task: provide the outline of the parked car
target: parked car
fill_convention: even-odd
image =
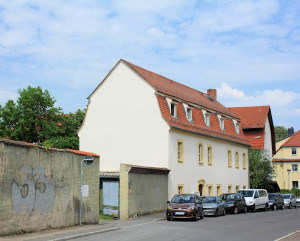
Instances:
[[[293,194],[282,194],[282,195],[284,199],[284,205],[289,208],[291,209],[293,207],[297,208],[297,204],[295,195]]]
[[[269,196],[269,208],[271,208],[273,210],[278,210],[276,209],[281,208],[283,211],[284,207],[285,209],[284,200],[281,194],[279,193],[271,193],[267,196]]]
[[[225,207],[226,213],[232,213],[237,214],[240,212],[247,212],[247,208],[245,199],[242,194],[238,193],[223,193],[225,194],[221,194],[220,197],[225,203]]]
[[[225,205],[225,203],[220,197],[216,196],[201,196],[201,200],[203,205],[204,213],[204,215],[214,215],[212,216],[224,215],[226,214]]]
[[[253,211],[257,210],[258,209],[263,209],[266,211],[267,211],[269,204],[268,192],[264,189],[242,189],[237,192],[243,195],[246,201],[247,209]]]
[[[168,221],[172,219],[190,219],[194,220],[203,219],[204,215],[203,206],[199,196],[194,194],[176,194],[172,199],[172,200],[167,202],[168,204],[166,215]]]
[[[299,207],[300,205],[300,196],[296,197],[297,206]]]

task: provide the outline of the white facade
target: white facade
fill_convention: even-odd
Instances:
[[[90,97],[90,101],[84,122],[78,133],[80,140],[80,150],[88,150],[101,156],[101,163],[100,167],[101,171],[119,171],[120,163],[131,164],[135,164],[143,166],[168,167],[168,133],[169,127],[162,117],[156,97],[154,89],[134,72],[123,63],[118,64]]]
[[[80,150],[86,150],[100,155],[101,163],[100,167],[101,171],[119,171],[120,163],[156,167],[165,167],[170,169],[169,178],[169,199],[178,192],[178,185],[184,185],[184,192],[198,192],[200,182],[204,185],[204,194],[208,194],[208,188],[212,187],[212,195],[217,195],[217,185],[221,193],[228,192],[228,185],[232,185],[232,192],[236,191],[237,184],[241,188],[249,188],[248,167],[248,146],[236,143],[202,135],[172,129],[163,118],[158,102],[155,89],[124,63],[120,61],[91,95],[84,122],[78,133],[80,140]],[[182,140],[184,153],[183,154],[184,160],[182,164],[177,162],[177,140]],[[204,165],[198,165],[198,145],[200,141],[203,145]],[[212,147],[212,166],[207,165],[207,145]],[[237,150],[239,154],[239,169],[234,166],[234,154]],[[228,167],[228,149],[232,150],[232,168]],[[243,153],[246,159],[246,168],[243,170]]]
[[[224,193],[228,192],[228,186],[232,185],[232,191],[235,192],[238,185],[241,190],[244,187],[249,188],[248,169],[249,171],[248,160],[248,148],[242,145],[232,143],[232,142],[220,140],[213,138],[176,130],[177,131],[170,131],[169,146],[169,164],[168,168],[172,170],[169,174],[169,198],[176,194],[178,185],[184,185],[184,193],[189,193],[198,192],[200,181],[204,184],[204,194],[208,195],[208,188],[211,184],[213,190],[212,195],[217,195],[217,186],[220,186],[220,192]],[[183,141],[184,149],[184,158],[183,163],[177,162],[177,140]],[[203,147],[203,165],[198,165],[198,144],[201,143]],[[208,146],[212,146],[212,165],[208,164],[207,150]],[[236,151],[239,153],[239,168],[235,168],[234,155]],[[232,167],[228,168],[228,150],[232,150]],[[246,154],[246,169],[243,169],[243,162],[242,155]]]
[[[266,119],[265,126],[265,135],[264,144],[264,148],[268,153],[270,157],[270,160],[272,160],[272,144],[271,129],[269,121],[269,120],[268,116]]]

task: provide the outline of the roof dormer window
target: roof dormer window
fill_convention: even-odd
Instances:
[[[204,117],[204,121],[207,127],[210,127],[210,118],[211,112],[207,111],[202,109],[203,117]]]
[[[173,102],[171,102],[170,105],[170,113],[172,117],[176,117],[177,115],[177,103]]]
[[[225,130],[225,117],[221,115],[217,115],[219,123],[220,128],[221,130]]]
[[[239,135],[240,133],[240,122],[237,120],[233,120],[234,125],[236,133]]]
[[[188,107],[187,110],[186,114],[187,118],[188,121],[191,122],[192,122],[193,118],[192,120],[192,108]]]

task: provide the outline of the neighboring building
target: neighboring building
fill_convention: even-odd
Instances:
[[[135,165],[167,168],[171,170],[168,176],[168,188],[169,198],[179,192],[200,192],[200,194],[215,195],[225,192],[234,192],[239,189],[249,187],[248,168],[248,152],[249,142],[244,136],[238,115],[230,111],[216,100],[217,93],[215,89],[208,90],[206,94],[139,67],[121,59],[88,98],[89,102],[84,121],[78,133],[80,140],[80,149],[85,149],[97,153],[101,153],[101,171],[120,171],[120,163]]]
[[[276,152],[275,143],[275,133],[274,128],[270,106],[252,106],[248,107],[232,107],[228,109],[237,114],[241,120],[241,126],[243,130],[244,135],[250,142],[252,149],[264,149],[268,151],[271,161],[273,156]]]
[[[277,170],[277,176],[275,179],[279,185],[281,189],[299,188],[300,180],[299,166],[300,162],[300,130],[292,136],[288,137],[286,141],[281,144],[281,146],[278,146],[278,151],[273,157],[273,163]]]

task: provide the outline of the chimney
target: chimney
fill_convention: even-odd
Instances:
[[[207,91],[207,95],[214,99],[215,100],[217,100],[217,90],[215,89],[208,89]]]
[[[288,136],[290,136],[294,134],[294,128],[292,127],[290,128],[288,128]]]

